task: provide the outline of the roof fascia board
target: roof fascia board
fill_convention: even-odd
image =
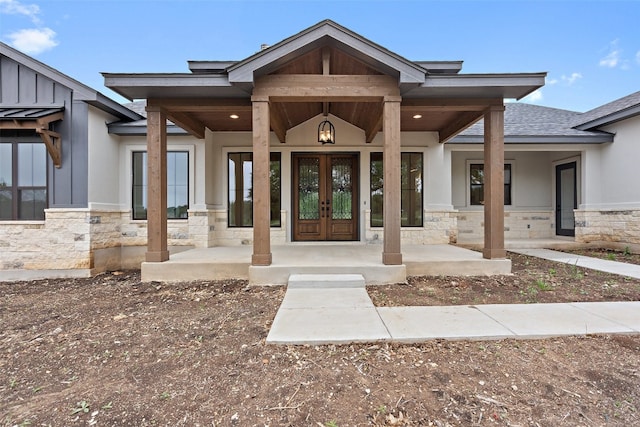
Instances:
[[[573,128],[580,130],[590,130],[624,120],[640,114],[640,105],[636,105],[636,106],[612,113],[607,115],[576,126]]]
[[[463,61],[459,60],[460,61],[415,61],[415,63],[425,69],[430,73],[452,73],[456,74],[462,70]]]
[[[230,84],[227,75],[213,74],[170,73],[141,73],[137,74],[123,73],[103,73],[102,74],[105,80],[105,86],[109,88],[129,100],[134,100],[127,92],[125,88],[142,88],[146,87],[161,88],[174,88],[181,87],[185,88],[194,87],[234,87]]]
[[[521,136],[511,136],[505,135],[504,140],[505,144],[592,144],[599,144],[613,142],[614,135],[610,134],[605,134],[601,135],[589,135],[565,136],[543,135]],[[447,144],[483,144],[484,140],[483,136],[477,135],[458,135],[447,142]]]
[[[418,65],[399,56],[331,21],[327,20],[320,23],[269,48],[259,52],[229,68],[229,82],[234,83],[252,83],[254,79],[254,72],[276,61],[281,58],[303,49],[308,46],[313,46],[324,38],[328,37],[398,72],[400,76],[400,83],[424,83],[426,71]]]
[[[473,89],[477,94],[482,92],[487,95],[496,96],[501,96],[495,91],[497,90],[503,98],[514,98],[518,100],[543,86],[545,82],[546,73],[541,73],[486,74],[458,74],[442,75],[432,74],[428,75],[425,83],[414,89],[408,95],[408,97],[429,97],[436,93],[440,96],[448,96],[447,92],[451,91],[450,95],[455,97],[463,95],[459,90],[465,91]]]
[[[217,61],[213,60],[207,61],[189,60],[188,63],[189,69],[194,73],[221,73],[226,71],[230,67],[238,63],[238,61]]]
[[[465,74],[443,75],[429,75],[421,87],[476,87],[480,86],[491,87],[530,86],[542,87],[545,83],[546,71],[539,73],[525,73],[491,74]]]
[[[145,119],[144,123],[138,124],[130,124],[118,122],[109,124],[108,127],[108,133],[123,136],[147,136],[147,125]],[[167,124],[167,135],[190,135],[187,131],[176,125]]]

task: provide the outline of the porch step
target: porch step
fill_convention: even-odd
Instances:
[[[363,275],[359,274],[293,274],[289,276],[288,283],[288,289],[321,288],[365,288],[365,280]]]

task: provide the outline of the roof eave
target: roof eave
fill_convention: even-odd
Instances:
[[[609,114],[605,116],[597,118],[573,127],[576,129],[581,130],[592,130],[597,128],[615,123],[635,116],[640,115],[640,105],[635,105],[635,106]]]
[[[600,144],[612,142],[615,135],[604,133],[600,135],[577,135],[573,136],[563,135],[505,135],[504,140],[504,144],[594,144]],[[480,135],[458,135],[446,143],[451,144],[480,144],[484,143],[484,137]]]
[[[168,73],[148,73],[134,74],[112,73],[102,73],[105,80],[105,86],[131,101],[138,99],[184,97],[201,98],[205,97],[238,98],[248,98],[250,94],[237,87],[230,84],[226,75],[214,74]]]
[[[147,136],[147,124],[145,119],[142,123],[125,123],[119,122],[108,124],[108,133],[123,136]],[[168,124],[166,128],[167,130],[167,135],[181,135],[185,136],[190,134],[189,133],[175,124]]]
[[[411,91],[408,97],[417,97],[421,96],[430,97],[450,96],[455,97],[498,96],[511,99],[521,99],[544,85],[547,72],[538,73],[481,74],[460,74],[438,75],[430,74],[423,84]]]

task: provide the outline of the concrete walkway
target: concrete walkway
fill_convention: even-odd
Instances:
[[[292,277],[283,301],[267,337],[267,344],[342,344],[358,342],[388,342],[413,343],[436,339],[465,340],[491,340],[507,338],[532,339],[572,335],[601,334],[640,334],[640,301],[537,304],[498,304],[465,306],[375,307],[368,295],[362,276],[352,275],[348,278],[324,274],[319,278],[308,275],[303,277]],[[512,250],[521,253],[632,277],[640,278],[640,269],[628,264],[571,255],[549,250],[528,250]]]
[[[621,275],[627,277],[640,279],[640,265],[626,263],[607,260],[572,254],[563,252],[546,249],[508,249],[511,252],[537,257],[549,260],[578,266],[591,269]]]

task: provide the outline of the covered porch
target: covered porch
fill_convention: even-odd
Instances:
[[[510,272],[509,261],[505,259],[503,177],[504,147],[504,98],[521,98],[544,84],[544,73],[460,75],[461,61],[411,62],[330,21],[324,21],[239,62],[190,61],[191,74],[105,74],[105,85],[129,99],[147,99],[147,146],[148,160],[147,245],[146,262],[142,265],[143,280],[167,280],[172,271],[183,271],[183,278],[204,279],[216,269],[234,271],[233,277],[246,277],[253,283],[283,283],[284,272],[293,273],[302,268],[324,272],[332,271],[367,274],[367,281],[403,282],[408,274],[445,274],[448,259],[459,262],[451,270],[460,272],[464,265],[473,270],[468,274],[501,274]],[[351,243],[313,242],[313,246],[304,246],[290,229],[286,245],[272,245],[269,154],[278,146],[325,154],[337,149],[363,153],[375,144],[381,149],[384,188],[381,244],[367,244],[357,231],[371,202],[364,191],[352,201],[355,231],[349,234]],[[230,131],[250,135],[251,171],[251,238],[247,245],[217,247],[216,241],[206,241],[207,247],[169,256],[167,229],[167,119],[213,148],[214,138]],[[423,140],[430,138],[436,147],[443,147],[453,136],[484,118],[484,156],[485,171],[484,240],[481,254],[445,245],[413,247],[402,242],[401,150],[412,147],[407,138],[410,133],[422,135]],[[317,135],[308,135],[308,141],[317,137],[319,143],[314,150],[292,138],[292,133],[315,120],[335,116],[361,132],[362,137],[347,142],[338,136],[326,147]],[[451,196],[450,160],[443,155],[431,158],[430,194],[419,201],[426,211],[453,211]],[[230,202],[218,200],[205,190],[200,210],[228,210]],[[321,207],[320,195],[316,207],[320,230],[332,227],[324,209],[331,203],[328,197]],[[290,228],[299,220],[295,203],[289,208]],[[220,189],[225,180],[195,183]],[[224,158],[218,157],[216,165],[224,167]],[[439,264],[443,271],[428,269]],[[193,268],[177,268],[191,263]],[[217,224],[207,224],[212,230]]]
[[[146,281],[156,281],[171,282],[192,280],[243,279],[254,285],[286,285],[291,274],[362,274],[367,284],[405,283],[407,276],[428,275],[432,276],[451,275],[486,275],[509,274],[511,270],[511,262],[507,259],[487,259],[479,252],[451,245],[403,245],[403,265],[384,265],[380,260],[381,245],[355,243],[315,243],[295,243],[272,246],[272,263],[268,266],[251,266],[252,246],[219,247],[192,249],[172,254],[169,260],[162,262],[143,262],[142,267],[142,278]]]

